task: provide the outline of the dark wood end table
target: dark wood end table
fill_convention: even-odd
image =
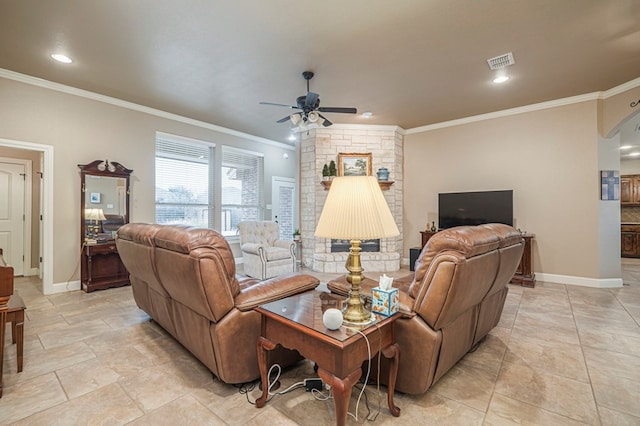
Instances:
[[[394,405],[393,398],[400,352],[395,340],[395,324],[398,314],[388,317],[376,315],[376,322],[365,326],[351,327],[342,326],[337,330],[329,330],[324,326],[322,317],[325,310],[331,308],[341,309],[344,298],[335,294],[314,290],[263,305],[255,309],[262,314],[262,332],[257,341],[257,352],[262,384],[262,396],[256,400],[256,407],[261,408],[265,405],[268,395],[268,351],[275,349],[279,345],[289,349],[295,349],[304,357],[317,363],[319,376],[332,387],[336,414],[336,425],[346,425],[348,405],[352,388],[362,375],[361,364],[370,357],[366,341],[356,329],[360,330],[368,339],[372,357],[379,352],[386,358],[391,360],[387,396],[390,412],[396,417],[400,415],[400,408]]]

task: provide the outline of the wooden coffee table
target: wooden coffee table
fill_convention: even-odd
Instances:
[[[343,325],[340,329],[332,331],[325,327],[322,319],[324,311],[329,308],[341,308],[344,298],[334,294],[314,290],[269,303],[255,309],[262,314],[262,332],[257,341],[257,352],[262,384],[262,396],[256,400],[256,407],[260,408],[265,405],[268,395],[268,351],[275,349],[277,345],[296,350],[304,357],[317,363],[319,376],[332,388],[336,414],[336,425],[346,425],[348,406],[352,388],[362,375],[362,363],[367,360],[369,355],[365,339],[356,331]],[[395,332],[394,325],[398,314],[389,317],[376,315],[376,321],[371,324],[356,328],[366,335],[369,342],[372,357],[379,352],[385,357],[391,360],[388,385],[388,405],[391,413],[396,417],[400,415],[400,409],[392,403],[398,368],[399,349],[395,341]]]

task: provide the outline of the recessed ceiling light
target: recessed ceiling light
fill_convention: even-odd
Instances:
[[[72,59],[67,56],[63,54],[51,54],[51,57],[57,61],[63,63],[68,64],[73,62]]]
[[[370,118],[373,114],[372,112],[368,111],[362,113],[362,116],[366,118]]]
[[[502,75],[504,76],[499,76],[493,79],[492,81],[495,83],[500,84],[498,83],[503,83],[509,80],[509,78],[510,77]]]
[[[296,136],[294,134],[290,134],[288,138],[289,141],[294,141],[296,140]]]
[[[639,156],[640,156],[640,152],[631,152],[633,153],[629,153],[628,156],[634,156],[632,157]]]
[[[626,150],[632,148],[632,146],[630,145],[623,145],[625,146],[620,146],[619,149],[622,150]]]

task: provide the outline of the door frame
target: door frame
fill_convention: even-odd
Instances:
[[[276,196],[276,188],[279,184],[283,183],[292,186],[294,195],[293,205],[292,230],[299,228],[298,223],[298,203],[297,184],[296,179],[286,177],[272,176],[272,198],[271,202],[272,206],[272,220],[276,220],[275,216],[276,211],[274,207],[278,202],[278,214],[280,209],[279,201]]]
[[[25,276],[38,275],[38,269],[34,270],[31,260],[32,258],[31,248],[32,210],[33,206],[32,199],[32,161],[30,160],[5,157],[0,157],[0,162],[20,165],[24,166],[25,178],[24,177],[23,201],[23,214],[24,214],[22,226],[23,227],[22,234],[23,239],[22,246],[23,250],[22,275]]]
[[[43,202],[41,208],[43,213],[42,230],[42,238],[41,245],[43,249],[42,272],[42,292],[46,295],[56,292],[63,292],[67,289],[63,286],[54,290],[53,281],[53,182],[54,146],[0,138],[0,145],[13,148],[38,151],[43,152],[43,161],[44,165],[42,179],[43,179],[42,192],[42,196]]]

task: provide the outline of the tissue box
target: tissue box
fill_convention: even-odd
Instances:
[[[388,290],[384,290],[378,287],[372,288],[372,302],[371,309],[373,313],[389,316],[399,311],[399,296],[397,288],[392,288]]]

